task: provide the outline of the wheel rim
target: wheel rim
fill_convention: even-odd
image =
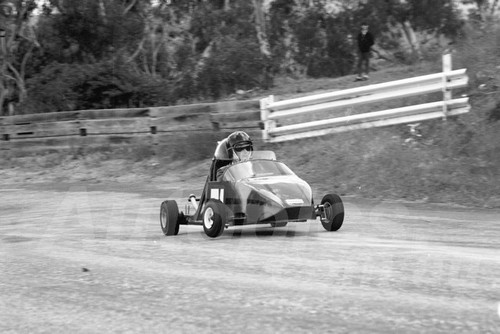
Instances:
[[[203,222],[204,222],[204,226],[208,229],[212,228],[214,222],[213,221],[214,212],[212,208],[211,207],[207,207],[207,209],[205,210]]]
[[[322,205],[324,206],[325,220],[327,222],[331,222],[333,219],[333,209],[332,205],[328,202],[326,202]]]
[[[163,207],[161,211],[161,215],[160,219],[162,228],[164,228],[165,230],[167,223],[166,225],[167,219],[167,213],[165,209]]]

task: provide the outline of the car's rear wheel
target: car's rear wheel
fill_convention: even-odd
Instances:
[[[205,234],[210,237],[215,238],[221,235],[225,227],[227,220],[226,212],[226,208],[224,204],[217,200],[209,200],[206,204],[203,213],[203,226]]]
[[[173,235],[177,235],[179,231],[179,214],[177,202],[172,200],[168,200],[161,203],[160,216],[160,222],[161,228],[164,234],[168,236]]]
[[[341,199],[338,195],[334,194],[328,194],[323,197],[321,203],[323,206],[323,211],[321,217],[321,222],[324,228],[328,231],[337,231],[342,226],[344,219],[344,207]]]

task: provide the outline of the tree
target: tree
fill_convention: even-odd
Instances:
[[[70,110],[82,108],[127,107],[161,103],[170,103],[170,93],[164,88],[170,86],[162,76],[159,63],[162,59],[166,38],[169,32],[165,17],[168,13],[167,2],[140,1],[132,0],[82,0],[53,0],[44,7],[44,14],[40,19],[38,29],[41,44],[44,52],[37,58],[38,75],[30,81],[33,99],[27,108],[33,111],[35,103],[43,110]],[[51,98],[42,100],[48,89],[53,91]]]
[[[38,77],[30,81],[34,99],[41,99],[44,94],[38,94],[50,86],[53,91],[59,92],[50,103],[57,110],[115,104],[116,106],[141,105],[147,95],[149,104],[166,103],[179,99],[212,98],[231,93],[238,89],[247,89],[269,85],[268,72],[270,57],[262,56],[256,26],[265,22],[257,22],[258,10],[249,1],[237,0],[136,1],[132,0],[50,0],[40,21],[39,33],[44,52],[37,60]],[[134,88],[123,83],[127,81],[136,83]],[[43,100],[37,104],[51,109]],[[82,98],[75,96],[73,92],[79,92]],[[80,98],[89,99],[88,104]],[[151,94],[142,89],[156,92]],[[73,64],[70,68],[64,64]],[[166,86],[173,89],[165,90]]]
[[[31,13],[36,7],[34,0],[29,0],[25,1],[3,0],[0,4],[0,38],[1,45],[0,50],[0,115],[9,114],[14,113],[14,103],[24,103],[27,98],[27,91],[25,82],[26,74],[26,67],[29,60],[33,53],[33,49],[37,47],[38,43],[29,21]]]
[[[284,0],[275,0],[270,7],[270,37],[274,60],[279,72],[294,75],[307,75],[315,77],[324,76],[337,76],[347,74],[351,67],[353,60],[351,53],[352,47],[349,42],[349,30],[350,7],[345,6],[345,10],[339,13],[330,13],[327,8],[328,2],[320,0],[308,1]]]
[[[148,7],[148,1],[92,0],[51,0],[44,10],[45,16],[41,23],[46,26],[41,28],[47,33],[43,35],[44,52],[48,52],[51,58],[63,63],[73,62],[84,63],[93,63],[129,54],[141,39],[143,35],[145,23],[144,7]]]
[[[263,0],[253,0],[254,12],[255,22],[255,26],[258,42],[259,40],[260,51],[262,55],[269,58],[272,56],[269,45],[269,41],[268,41],[265,17],[263,7]]]
[[[267,34],[267,30],[266,23],[265,14],[263,6],[264,5],[263,0],[253,0],[254,12],[254,22],[257,39],[259,44],[260,54],[266,61],[269,65],[266,67],[264,75],[265,75],[265,81],[264,86],[266,87],[270,86],[272,82],[271,65],[272,59],[272,55]]]
[[[372,0],[359,5],[354,14],[357,22],[363,20],[367,21],[376,31],[377,35],[396,30],[403,40],[409,47],[409,58],[414,61],[422,58],[423,54],[421,49],[422,37],[430,35],[434,36],[445,35],[452,38],[456,36],[459,32],[462,24],[453,0],[393,0],[389,1],[385,0]],[[401,48],[402,44],[395,47]]]
[[[367,20],[376,35],[379,46],[396,52],[402,48],[401,39],[411,46],[408,54],[416,59],[422,54],[420,47],[424,37],[436,34],[453,34],[457,26],[451,0],[422,1],[410,0],[331,1],[327,0],[199,0],[47,0],[37,24],[37,39],[17,38],[15,52],[9,51],[9,61],[18,72],[17,77],[6,60],[2,61],[2,89],[0,98],[4,101],[24,101],[29,94],[30,110],[36,111],[36,106],[43,106],[44,110],[59,110],[76,108],[151,105],[183,101],[218,98],[241,89],[265,88],[272,84],[272,75],[283,74],[318,76],[338,76],[348,74],[354,61],[354,47],[352,38],[361,20]],[[50,91],[58,92],[49,99],[42,101]],[[10,0],[26,4],[35,0]]]
[[[263,45],[265,37],[258,39],[257,32],[262,26],[256,28],[256,24],[264,24],[264,22],[258,22],[255,5],[244,0],[231,1],[231,6],[216,6],[206,3],[204,9],[202,5],[194,12],[190,31],[195,42],[195,50],[201,57],[193,72],[193,76],[197,81],[202,92],[206,92],[211,97],[217,97],[223,94],[229,94],[238,89],[249,89],[261,86],[266,87],[271,84],[269,77],[269,67],[271,60],[268,52]]]
[[[306,67],[301,60],[299,49],[299,42],[298,37],[295,32],[295,28],[300,25],[300,8],[295,0],[275,0],[270,4],[269,15],[269,41],[273,58],[274,67],[276,72],[290,74],[296,76],[304,75],[307,71]]]
[[[476,8],[471,14],[472,17],[477,19],[482,22],[485,22],[493,17],[498,7],[499,0],[469,0],[467,1],[461,1],[464,3],[471,3],[471,2],[475,3],[476,7]]]

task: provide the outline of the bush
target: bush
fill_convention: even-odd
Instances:
[[[208,59],[204,68],[198,78],[198,91],[201,95],[213,98],[217,98],[234,93],[238,89],[248,90],[257,87],[268,88],[270,84],[268,76],[269,60],[262,56],[259,50],[259,46],[255,40],[251,39],[226,37],[219,42],[213,55]]]
[[[123,107],[128,108],[146,106],[165,105],[171,103],[167,82],[163,80],[150,77],[133,72],[123,64],[112,62],[104,62],[95,64],[72,65],[55,63],[45,67],[41,73],[27,82],[30,99],[23,109],[25,113],[64,111],[91,109],[118,108]]]

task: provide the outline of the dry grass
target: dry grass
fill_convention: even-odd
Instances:
[[[472,109],[471,113],[445,121],[439,120],[423,122],[420,127],[423,136],[409,144],[405,141],[411,136],[407,125],[392,126],[385,128],[363,130],[273,145],[268,145],[299,174],[312,183],[320,192],[331,191],[349,195],[386,199],[399,199],[415,201],[455,203],[468,206],[491,207],[500,207],[500,122],[492,120],[492,114],[499,112],[500,63],[496,63],[500,43],[498,36],[479,38],[472,37],[454,55],[455,69],[467,66],[470,83],[468,88],[454,93],[454,95],[468,94],[471,99]],[[286,86],[275,88],[280,94],[278,98],[296,96],[307,91],[323,91],[355,87],[363,84],[384,82],[432,73],[440,71],[440,58],[434,62],[405,67],[390,67],[373,72],[369,82],[352,82],[353,76],[334,79],[294,81],[290,79],[278,81]],[[440,96],[423,96],[397,101],[390,101],[369,106],[372,111],[437,100]],[[359,110],[344,110],[339,113],[349,114],[370,111],[364,108]],[[287,93],[286,87],[292,91]]]

